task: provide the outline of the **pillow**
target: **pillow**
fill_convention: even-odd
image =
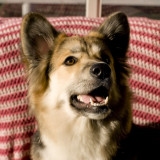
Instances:
[[[29,113],[28,108],[27,90],[28,86],[23,66],[21,63],[21,59],[19,47],[20,43],[20,27],[22,19],[20,18],[0,18],[0,160],[29,160],[30,137],[36,131],[36,123],[34,117]],[[128,53],[129,58],[128,62],[132,68],[132,74],[130,80],[130,85],[134,93],[134,97],[132,109],[133,113],[133,123],[142,126],[160,127],[160,101],[159,103],[160,88],[160,21],[143,18],[129,18],[131,32],[130,47]],[[104,20],[104,18],[69,17],[63,17],[59,18],[48,18],[48,19],[56,29],[64,32],[69,35],[85,35],[92,29],[98,27]]]

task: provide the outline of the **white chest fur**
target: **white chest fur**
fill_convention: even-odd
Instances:
[[[44,144],[45,148],[42,150],[40,154],[41,154],[42,160],[109,160],[108,157],[110,157],[110,152],[114,152],[114,147],[116,146],[111,147],[111,146],[107,144],[110,143],[110,136],[109,131],[111,128],[108,126],[107,128],[110,128],[109,130],[105,128],[107,127],[100,126],[102,127],[100,129],[99,126],[95,126],[95,128],[91,128],[91,126],[88,122],[81,120],[81,122],[77,124],[75,122],[73,128],[69,131],[61,130],[61,132],[57,133],[54,140],[43,134],[42,136],[42,140]]]

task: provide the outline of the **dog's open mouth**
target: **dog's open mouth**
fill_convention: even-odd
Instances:
[[[107,89],[104,87],[99,87],[93,90],[89,93],[85,94],[80,94],[71,96],[71,105],[80,111],[92,113],[102,114],[107,112],[108,110],[108,103],[109,97],[108,99],[109,95]]]

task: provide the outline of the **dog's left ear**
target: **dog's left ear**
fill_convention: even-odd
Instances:
[[[98,30],[100,33],[104,35],[106,42],[114,57],[115,56],[121,58],[125,57],[128,47],[129,43],[129,39],[130,33],[129,25],[127,17],[124,13],[120,12],[116,12],[108,17],[107,18],[101,26],[100,26]]]

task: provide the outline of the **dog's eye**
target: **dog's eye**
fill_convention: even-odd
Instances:
[[[105,58],[105,62],[108,64],[110,64],[110,59],[109,58]]]
[[[75,64],[78,60],[78,59],[72,56],[68,57],[67,57],[64,62],[65,65],[70,66]]]
[[[110,61],[109,57],[103,54],[102,53],[102,58],[105,63],[110,64],[111,61]]]

